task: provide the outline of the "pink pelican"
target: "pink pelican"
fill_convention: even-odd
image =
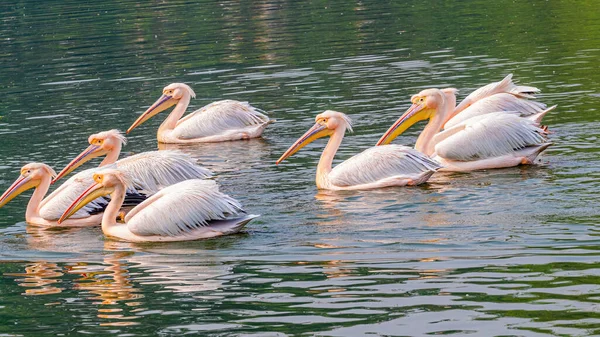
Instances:
[[[237,232],[258,215],[245,215],[238,201],[220,192],[214,181],[194,179],[183,181],[163,189],[135,207],[125,217],[125,223],[117,223],[116,219],[125,197],[126,191],[133,186],[133,180],[125,173],[119,170],[111,169],[101,169],[93,175],[93,183],[68,207],[59,220],[60,224],[87,204],[102,196],[110,195],[111,200],[102,217],[102,229],[105,235],[127,241],[134,242],[158,242],[194,240],[219,236]]]
[[[433,158],[445,167],[441,170],[452,171],[466,171],[495,168],[510,167],[522,164],[532,164],[536,157],[551,144],[547,139],[547,130],[539,125],[544,115],[554,107],[534,114],[527,117],[521,117],[518,112],[487,112],[483,114],[477,114],[442,131],[443,126],[455,112],[456,96],[456,89],[426,89],[411,98],[412,105],[387,131],[376,144],[383,145],[388,144],[412,125],[421,120],[429,119],[429,122],[416,141],[415,149]],[[462,110],[463,114],[475,104]]]
[[[276,162],[278,164],[298,151],[304,146],[321,137],[331,136],[323,152],[317,167],[316,184],[319,189],[338,190],[346,190],[369,189],[392,186],[418,185],[428,180],[431,175],[442,166],[426,156],[410,148],[399,145],[390,145],[370,148],[354,156],[338,165],[332,169],[333,159],[342,141],[346,130],[352,131],[351,120],[344,113],[328,110],[316,116],[316,124],[294,143]]]
[[[126,132],[129,133],[138,126],[160,112],[176,104],[173,110],[159,128],[157,134],[158,141],[164,143],[186,143],[219,142],[255,138],[260,136],[268,124],[272,122],[269,118],[258,109],[253,107],[249,103],[232,100],[224,100],[211,103],[181,119],[190,102],[190,98],[195,98],[195,93],[188,85],[181,83],[173,83],[163,88],[163,95],[138,118]]]

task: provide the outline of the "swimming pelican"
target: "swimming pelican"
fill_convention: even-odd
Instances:
[[[158,113],[176,104],[173,110],[159,128],[157,134],[158,141],[164,143],[185,143],[218,142],[255,138],[260,136],[268,124],[272,122],[269,118],[258,109],[253,107],[249,103],[232,100],[224,100],[211,103],[181,119],[189,104],[191,98],[195,98],[195,93],[188,85],[181,83],[173,83],[163,88],[163,95],[138,118],[127,131],[128,134],[135,128]]]
[[[388,144],[412,125],[421,120],[429,119],[429,122],[416,141],[415,149],[431,157],[442,164],[445,171],[467,171],[483,169],[509,167],[521,164],[532,164],[536,157],[551,144],[546,137],[547,131],[539,125],[544,115],[554,107],[527,117],[521,117],[512,113],[500,112],[488,113],[470,118],[440,132],[445,122],[455,109],[456,99],[455,94],[457,89],[426,89],[411,98],[412,105],[387,131],[376,144],[383,145]]]
[[[441,166],[426,156],[410,148],[399,145],[390,145],[370,148],[354,156],[338,165],[332,169],[332,162],[347,129],[352,131],[351,120],[344,113],[328,110],[316,116],[316,124],[294,143],[276,162],[278,164],[298,151],[304,146],[321,137],[331,136],[322,154],[317,168],[316,179],[316,184],[319,189],[342,190],[368,189],[391,186],[417,185],[426,181]]]
[[[243,210],[238,201],[220,192],[214,181],[194,179],[183,181],[163,189],[132,209],[125,217],[125,223],[117,223],[116,219],[125,197],[126,190],[132,186],[133,181],[126,173],[113,169],[101,169],[94,174],[93,179],[94,183],[81,194],[62,215],[58,223],[62,222],[90,202],[101,196],[110,195],[111,200],[102,218],[102,229],[105,235],[132,242],[184,241],[215,237],[237,232],[258,215],[242,215]]]
[[[211,172],[195,163],[194,159],[180,151],[149,151],[134,155],[118,160],[123,145],[128,141],[118,130],[109,130],[88,136],[88,141],[90,145],[67,165],[56,177],[53,181],[54,182],[71,172],[89,160],[101,156],[106,156],[98,167],[103,167],[113,164],[113,168],[117,168],[125,171],[143,186],[138,186],[138,190],[142,188],[151,193],[157,192],[159,189],[187,179],[204,178],[211,176]],[[91,178],[95,169],[87,170],[88,183],[91,183]]]
[[[51,183],[52,178],[56,175],[55,171],[48,165],[40,163],[29,163],[21,168],[20,176],[0,197],[0,208],[13,199],[13,198],[31,188],[36,188],[28,203],[25,216],[26,222],[30,224],[50,227],[58,225],[57,221],[62,213],[57,214],[57,207],[61,211],[65,209],[77,196],[85,190],[87,184],[82,184],[82,180],[70,180],[59,187],[60,193],[53,193],[44,199],[44,197],[48,191]],[[102,198],[89,203],[86,208],[80,209],[69,221],[62,224],[62,226],[74,226],[79,227],[96,225],[100,223],[102,215],[101,213],[108,202]]]

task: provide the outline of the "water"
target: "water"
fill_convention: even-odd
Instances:
[[[126,129],[160,94],[163,87],[172,82],[186,82],[197,92],[192,109],[222,98],[248,100],[277,120],[259,140],[179,147],[215,172],[223,190],[241,201],[250,212],[263,215],[242,234],[205,241],[164,244],[131,244],[104,239],[99,228],[45,231],[29,227],[23,221],[28,192],[0,210],[0,335],[120,335],[127,336],[200,334],[210,336],[361,336],[365,335],[582,336],[600,334],[600,243],[598,221],[600,98],[600,15],[594,1],[511,2],[361,1],[307,2],[277,1],[185,2],[105,1],[92,3],[27,1],[0,4],[0,79],[0,159],[0,187],[4,190],[17,176],[21,165],[36,160],[60,169],[86,147],[88,134],[113,128]],[[424,88],[453,86],[460,90],[459,99],[480,85],[499,80],[511,71],[521,83],[542,88],[541,101],[559,107],[545,118],[555,144],[541,156],[539,165],[465,174],[438,174],[425,186],[356,192],[318,192],[313,179],[323,141],[315,142],[278,167],[273,162],[314,122],[314,115],[328,108],[345,112],[354,119],[355,133],[347,135],[336,160],[343,160],[373,144],[409,105],[409,96]],[[164,114],[142,125],[130,135],[126,155],[157,149],[155,132]],[[416,126],[394,142],[412,145],[422,125]]]

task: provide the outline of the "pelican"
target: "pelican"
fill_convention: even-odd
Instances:
[[[346,130],[352,131],[351,120],[344,113],[328,110],[316,116],[316,124],[294,143],[276,162],[278,164],[298,151],[304,146],[321,137],[331,136],[322,154],[317,168],[316,179],[316,184],[319,189],[340,190],[346,190],[369,189],[392,186],[418,185],[428,180],[431,175],[442,166],[426,156],[408,147],[397,145],[391,145],[370,148],[354,156],[338,165],[332,169],[333,159],[342,141]]]
[[[158,242],[194,240],[219,236],[237,232],[258,215],[251,215],[241,214],[242,208],[238,201],[220,192],[214,181],[194,179],[183,181],[163,189],[135,207],[125,217],[125,223],[117,223],[116,219],[125,197],[126,190],[133,185],[133,180],[125,173],[119,170],[111,169],[102,169],[93,175],[93,182],[65,211],[59,220],[60,224],[87,204],[99,197],[109,195],[111,199],[102,217],[102,229],[105,235],[131,242]]]
[[[510,167],[522,164],[532,164],[536,157],[551,144],[547,139],[547,130],[539,125],[541,120],[552,107],[527,117],[522,117],[514,113],[501,111],[478,115],[467,119],[440,132],[444,124],[455,111],[456,97],[456,89],[427,89],[411,97],[412,105],[387,131],[376,144],[383,145],[388,144],[412,125],[421,120],[429,119],[429,122],[416,141],[415,149],[433,158],[445,167],[441,170],[452,171],[466,171],[495,168]]]
[[[260,136],[268,124],[272,122],[269,118],[258,109],[253,107],[249,103],[232,100],[224,100],[211,103],[181,119],[189,104],[191,98],[195,98],[195,93],[188,85],[181,83],[173,83],[163,88],[163,95],[138,118],[127,131],[128,135],[135,128],[158,113],[176,104],[173,110],[159,128],[157,134],[158,141],[164,143],[186,143],[219,142],[255,138]]]
[[[90,145],[76,157],[55,177],[54,182],[71,172],[86,162],[96,157],[105,156],[99,167],[111,166],[126,171],[148,192],[156,192],[161,188],[187,179],[200,178],[205,178],[213,175],[210,171],[196,164],[191,157],[179,151],[150,151],[134,155],[118,160],[123,145],[128,141],[118,130],[110,130],[90,135],[88,141]],[[86,170],[89,184],[94,170]]]
[[[57,221],[60,217],[60,213],[56,216],[57,205],[71,202],[84,190],[86,185],[82,185],[80,180],[69,181],[60,187],[62,193],[54,193],[44,199],[44,197],[48,191],[51,183],[52,178],[56,176],[55,172],[50,166],[40,163],[29,163],[21,168],[20,176],[0,197],[0,207],[2,207],[18,195],[31,188],[36,188],[28,203],[25,218],[27,223],[35,225],[48,227],[57,226]],[[86,208],[80,209],[69,221],[62,224],[62,226],[74,226],[79,227],[96,225],[100,223],[102,215],[101,213],[106,205],[106,201],[102,199],[98,199],[88,204]],[[60,210],[64,210],[69,204],[63,206]]]

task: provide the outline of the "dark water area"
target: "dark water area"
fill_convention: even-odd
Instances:
[[[0,188],[3,192],[17,177],[22,164],[42,161],[59,170],[86,147],[89,134],[116,128],[124,131],[159,96],[163,87],[173,82],[186,82],[197,92],[189,111],[219,99],[247,100],[276,119],[259,140],[171,147],[188,153],[214,172],[222,190],[241,201],[249,212],[262,215],[242,233],[212,240],[164,244],[132,244],[105,239],[100,229],[42,230],[25,225],[24,214],[30,191],[0,209],[0,336],[84,335],[329,336],[424,336],[428,335],[481,336],[587,336],[600,334],[600,241],[598,192],[600,188],[600,12],[595,1],[479,1],[306,1],[92,1],[25,1],[0,4]],[[336,163],[374,145],[385,130],[409,107],[411,95],[430,87],[458,87],[460,100],[477,87],[503,78],[511,72],[519,83],[540,88],[539,101],[559,106],[544,119],[554,145],[540,156],[538,165],[467,173],[439,173],[423,186],[351,192],[317,191],[314,181],[315,169],[325,142],[319,140],[277,167],[274,162],[314,121],[314,116],[327,108],[344,112],[354,120],[354,133],[347,135],[336,158]],[[166,113],[134,130],[123,153],[127,155],[157,149],[156,132]],[[423,124],[416,125],[394,142],[412,146]]]

